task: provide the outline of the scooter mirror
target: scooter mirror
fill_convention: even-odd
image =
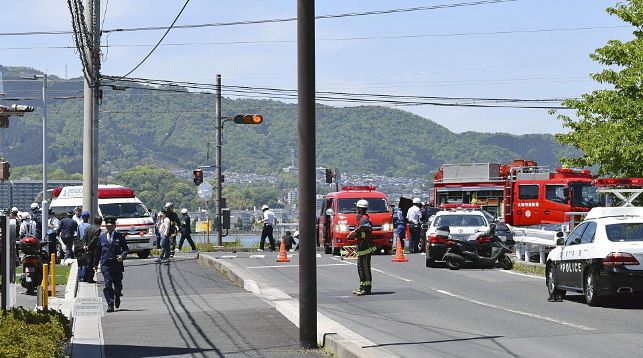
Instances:
[[[334,213],[333,209],[330,208],[326,210],[326,215],[331,216],[335,215],[334,214]]]

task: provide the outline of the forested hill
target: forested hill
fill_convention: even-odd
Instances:
[[[381,174],[391,176],[426,176],[444,162],[508,162],[517,158],[532,159],[543,165],[557,166],[561,156],[577,153],[572,149],[557,144],[552,135],[526,135],[518,136],[502,133],[492,134],[471,132],[456,134],[428,119],[400,110],[374,106],[341,108],[319,105],[317,109],[317,166],[336,167],[343,171]],[[118,172],[139,164],[154,164],[172,169],[190,169],[197,165],[213,164],[214,146],[210,146],[210,160],[206,161],[207,141],[214,141],[214,96],[210,94],[163,92],[164,87],[153,90],[131,89],[119,91],[104,86],[100,120],[100,143],[101,175]],[[238,172],[275,173],[290,164],[291,148],[297,145],[297,113],[295,104],[269,100],[241,99],[234,100],[225,98],[222,102],[223,116],[229,116],[235,113],[262,113],[265,119],[261,126],[226,124],[224,128],[223,169]],[[12,117],[10,128],[0,130],[0,154],[15,167],[41,163],[41,130],[40,99],[41,81],[13,81],[25,75],[40,72],[29,68],[1,67],[4,75],[4,91],[7,98],[35,98],[38,111],[22,118]],[[49,106],[49,163],[70,173],[82,172],[82,98],[52,99]],[[65,80],[50,75],[49,97],[82,96],[82,83],[80,78]]]

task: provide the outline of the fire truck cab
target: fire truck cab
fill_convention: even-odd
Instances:
[[[585,212],[600,204],[596,190],[592,183],[592,178],[589,170],[561,168],[552,171],[546,167],[538,166],[535,161],[516,160],[510,165],[502,165],[493,163],[445,164],[437,171],[434,180],[434,191],[435,205],[455,203],[468,203],[477,204],[508,224],[516,226],[526,226],[544,224],[562,223],[566,221],[565,212]]]
[[[376,191],[373,185],[364,186],[343,186],[341,191],[328,193],[324,196],[319,219],[319,244],[323,246],[326,254],[340,255],[340,247],[356,245],[356,238],[347,239],[347,234],[355,228],[357,215],[356,204],[358,200],[363,199],[368,201],[368,213],[373,225],[373,241],[378,250],[383,250],[387,254],[391,252],[393,243],[393,229],[392,216],[385,193]]]

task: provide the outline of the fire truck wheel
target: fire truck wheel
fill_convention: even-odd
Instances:
[[[326,242],[324,244],[324,250],[325,254],[330,254],[332,253],[332,249],[330,245]]]
[[[335,256],[340,256],[340,248],[338,247],[333,247],[332,250],[332,254]]]

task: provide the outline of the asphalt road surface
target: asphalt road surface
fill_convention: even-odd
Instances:
[[[358,287],[358,278],[354,261],[322,254],[317,259],[318,311],[373,342],[375,347],[383,348],[395,354],[406,357],[536,357],[638,356],[643,348],[643,302],[638,298],[613,300],[607,307],[588,307],[582,295],[569,295],[563,303],[548,303],[544,278],[515,273],[511,271],[468,269],[453,271],[443,268],[426,268],[423,255],[408,255],[409,263],[391,263],[391,256],[373,256],[373,296],[354,297],[350,292]],[[275,263],[276,253],[265,253],[265,258],[250,258],[248,252],[234,255],[223,254],[240,269],[248,271],[259,280],[284,291],[295,298],[299,295],[298,254],[293,255],[290,263]]]

